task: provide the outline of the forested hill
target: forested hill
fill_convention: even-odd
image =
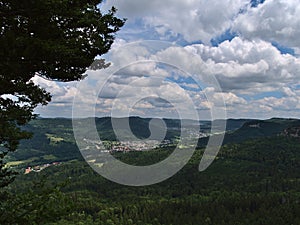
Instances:
[[[226,141],[224,143],[236,142],[263,137],[269,137],[273,136],[284,135],[284,131],[287,129],[295,127],[299,127],[300,123],[300,120],[296,119],[271,118],[273,119],[265,120],[252,120],[244,123],[242,127],[233,132],[229,132],[226,136],[224,141]]]
[[[17,161],[17,164],[29,165],[35,163],[58,161],[66,161],[74,159],[81,159],[81,155],[75,142],[72,127],[72,120],[64,118],[37,118],[24,128],[34,134],[32,139],[22,141],[19,150],[12,154],[10,154],[9,161]],[[299,120],[291,119],[284,119],[274,118],[269,120],[228,119],[227,124],[227,129],[224,141],[224,144],[233,143],[237,143],[245,140],[262,137],[281,135],[289,135],[296,132],[300,122]],[[131,130],[138,138],[143,139],[150,136],[149,126],[150,118],[130,117],[129,120]],[[106,117],[104,118],[95,118],[96,124],[101,140],[107,140],[112,141],[116,139],[112,127],[111,118]],[[168,129],[165,139],[174,140],[180,135],[180,120],[170,119],[164,119]],[[210,131],[211,121],[200,121],[200,132],[208,133]],[[196,128],[199,122],[190,120],[185,122],[190,125],[190,128]],[[199,147],[204,147],[208,138],[201,138],[199,141]],[[127,118],[118,118],[119,122]]]
[[[26,129],[32,132],[38,132],[43,133],[48,131],[55,133],[63,133],[67,134],[72,132],[72,119],[64,118],[37,118],[29,123],[26,127]],[[152,118],[131,117],[127,118],[114,118],[116,122],[124,123],[124,121],[129,120],[129,124],[132,132],[139,138],[147,138],[150,134],[149,127],[149,123]],[[111,140],[115,139],[112,126],[111,117],[104,117],[100,118],[95,118],[95,122],[98,131],[102,138],[106,139]],[[211,121],[206,121],[184,120],[185,124],[192,128],[196,128],[200,126],[200,130],[203,132],[209,132],[211,127]],[[178,132],[181,126],[181,120],[177,119],[169,119],[165,118],[163,119],[169,131],[177,131],[177,133],[171,133],[167,134],[171,139],[172,135],[179,134]],[[244,123],[251,121],[251,119],[228,119],[226,122],[226,131],[233,131],[243,126]],[[218,122],[223,123],[223,122],[217,119],[215,123],[218,127]],[[88,120],[92,118],[88,118],[84,119],[79,119],[83,121]]]
[[[235,143],[239,143],[246,140],[261,138],[268,137],[285,135],[283,136],[290,136],[294,134],[294,137],[298,135],[297,131],[300,130],[300,120],[296,119],[276,118],[272,118],[267,120],[242,120],[243,122],[240,127],[235,127],[236,129],[231,130],[228,128],[225,136],[223,142],[223,144]],[[206,138],[199,139],[198,146],[203,148],[207,143],[208,137]],[[230,122],[232,123],[236,123],[237,119]],[[226,123],[230,126],[230,123]],[[299,134],[300,136],[300,131]]]
[[[5,213],[0,218],[9,218],[12,224],[32,224],[71,225],[75,224],[118,225],[170,225],[181,225],[206,224],[210,225],[245,224],[257,225],[292,224],[300,224],[300,143],[299,138],[285,135],[270,137],[263,137],[236,143],[226,144],[221,148],[217,157],[209,168],[203,172],[198,171],[199,162],[203,151],[199,148],[187,165],[173,177],[161,183],[144,187],[127,187],[108,181],[95,172],[83,161],[74,160],[50,167],[38,173],[33,173],[19,176],[4,196],[6,200]],[[115,153],[114,156],[124,162],[134,165],[145,165],[167,157],[172,149],[157,149],[152,151],[120,153]]]
[[[236,130],[228,130],[225,136],[225,142],[213,163],[203,172],[198,171],[199,162],[203,153],[203,148],[198,148],[186,166],[173,177],[161,183],[144,187],[127,187],[108,181],[92,170],[86,162],[82,159],[74,141],[72,130],[72,124],[70,119],[38,119],[32,122],[26,128],[34,133],[33,139],[24,141],[17,152],[10,156],[10,165],[22,172],[6,191],[0,193],[2,201],[2,207],[6,209],[4,214],[0,216],[0,224],[40,224],[63,225],[67,224],[126,225],[158,225],[207,224],[211,225],[246,224],[256,225],[267,224],[300,224],[300,157],[299,120],[274,118],[269,120],[233,120],[228,124]],[[114,157],[129,164],[139,166],[152,164],[161,161],[170,155],[174,148],[169,146],[148,151],[113,152]],[[98,129],[102,127],[108,132],[111,128],[108,122],[109,118],[96,119]],[[136,125],[147,126],[150,119],[130,118]],[[179,122],[170,120],[166,122],[171,131],[175,129]],[[24,170],[28,165],[36,170],[24,175]],[[61,162],[47,167],[42,165],[49,162]],[[210,122],[202,123],[208,127]]]

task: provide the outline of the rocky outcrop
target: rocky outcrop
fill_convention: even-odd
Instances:
[[[299,139],[300,135],[300,126],[296,126],[298,127],[290,127],[284,130],[282,134],[285,136],[294,137],[298,137]]]

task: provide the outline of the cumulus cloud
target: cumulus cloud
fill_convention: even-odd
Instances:
[[[56,96],[60,96],[64,94],[65,92],[59,85],[59,83],[53,81],[47,80],[39,76],[34,76],[31,80],[36,84],[38,84],[43,88],[45,89],[53,95]]]
[[[70,105],[77,91],[77,90],[75,82],[70,82],[66,84],[47,80],[38,76],[32,77],[32,81],[36,84],[38,84],[47,91],[51,93],[52,97],[52,100],[50,104],[54,106],[55,104],[61,106],[62,104],[66,105]]]
[[[120,16],[128,18],[131,22],[141,17],[146,27],[148,26],[154,27],[161,37],[166,36],[170,31],[176,34],[182,35],[188,41],[197,41],[201,40],[205,43],[209,43],[211,39],[222,34],[224,32],[231,27],[232,20],[235,18],[242,8],[249,4],[249,0],[222,0],[224,1],[214,0],[209,1],[203,0],[190,0],[186,1],[178,0],[155,0],[151,1],[143,0],[132,0],[128,1],[122,0],[109,0],[102,6],[107,9],[113,5],[119,9]]]
[[[138,57],[130,59],[138,62],[124,67],[109,78],[104,85],[100,96],[106,100],[110,99],[109,104],[102,104],[100,100],[98,105],[103,112],[114,104],[120,115],[127,110],[130,105],[140,112],[151,109],[155,116],[163,105],[155,105],[150,102],[136,103],[142,99],[150,96],[164,99],[171,102],[176,103],[176,107],[190,111],[186,106],[186,99],[191,98],[193,102],[193,107],[198,110],[209,110],[213,107],[222,107],[226,104],[229,117],[238,117],[237,111],[242,116],[251,114],[260,117],[268,115],[275,115],[280,109],[291,108],[298,93],[291,87],[299,84],[300,58],[286,54],[281,54],[279,50],[270,43],[265,41],[256,39],[251,41],[240,37],[236,37],[230,41],[226,41],[215,47],[199,44],[190,45],[183,48],[174,46],[153,52],[146,47],[141,48],[142,62]],[[121,51],[116,51],[115,54],[121,53],[123,57],[131,56],[138,53],[139,47],[133,49],[129,46]],[[270,92],[281,93],[282,97],[263,98],[254,96]],[[218,80],[222,90],[211,87],[208,81],[214,77]],[[197,82],[187,82],[188,76],[193,76]],[[172,116],[171,111],[165,111],[164,115]],[[298,109],[294,107],[289,113],[296,113]],[[202,89],[208,96],[203,97]],[[171,76],[171,80],[164,80]],[[87,86],[88,90],[92,89]]]
[[[295,48],[300,48],[300,38],[299,40],[300,32],[300,7],[299,0],[268,0],[261,4],[257,6],[259,7],[251,8],[249,7],[244,13],[239,15],[233,22],[232,30],[237,32],[244,37],[251,39],[260,39],[271,42],[276,42],[288,47]]]
[[[122,74],[120,75],[131,77],[136,76],[140,77],[145,76],[151,76],[162,77],[166,77],[168,76],[168,72],[165,70],[159,67],[156,62],[152,61],[139,61],[139,62],[132,64],[129,65],[116,72],[115,74]]]
[[[293,48],[298,51],[300,44],[299,38],[300,32],[300,6],[298,0],[268,0],[256,7],[251,7],[250,0],[222,0],[224,1],[215,0],[208,1],[202,0],[191,0],[187,1],[177,0],[166,0],[162,1],[158,0],[149,1],[143,0],[108,0],[102,6],[105,10],[114,5],[119,9],[120,16],[125,17],[129,19],[127,23],[134,24],[136,20],[141,20],[143,25],[138,26],[138,30],[144,29],[148,30],[152,28],[156,31],[158,36],[163,39],[170,35],[174,37],[180,35],[186,40],[190,42],[197,41],[201,41],[206,44],[209,44],[211,40],[223,34],[229,30],[233,33],[237,33],[238,35],[248,39],[261,39],[270,42],[275,42]],[[127,32],[132,29],[128,27]]]
[[[89,71],[89,82],[83,82],[84,88],[83,101],[86,105],[93,104],[95,99],[88,97],[96,95],[101,88],[100,96],[97,100],[97,113],[110,113],[113,105],[119,110],[120,114],[128,109],[130,102],[134,100],[136,112],[142,113],[144,109],[151,113],[161,113],[161,108],[165,109],[165,115],[172,116],[172,108],[157,100],[138,102],[138,96],[145,97],[161,98],[174,103],[181,110],[191,111],[187,106],[187,99],[191,98],[196,109],[206,111],[214,107],[222,107],[222,101],[226,103],[229,117],[252,117],[265,118],[275,116],[288,116],[299,115],[300,92],[297,90],[300,76],[300,60],[298,56],[300,51],[300,6],[298,0],[267,0],[256,7],[251,7],[250,0],[230,0],[218,1],[190,0],[186,1],[178,0],[155,0],[151,1],[139,0],[107,0],[101,7],[108,8],[114,4],[119,10],[119,16],[129,18],[121,34],[121,38],[117,38],[108,56],[117,70],[109,77],[100,75],[96,72]],[[73,84],[61,84],[49,81],[37,77],[33,79],[53,94],[53,102],[49,110],[60,107],[71,100],[76,90]],[[184,39],[190,42],[196,41],[204,44],[191,44],[183,48],[174,45],[167,47],[163,43],[152,46],[148,43],[133,45],[127,43],[129,33],[134,33],[136,40],[152,38],[156,35],[158,39],[170,39],[170,36]],[[230,41],[226,40],[214,47],[210,43],[211,39],[221,35],[228,30],[238,35]],[[293,48],[296,55],[283,54],[276,48],[274,43],[283,46]],[[222,90],[218,90],[213,86],[214,78],[218,81]],[[186,78],[192,76],[197,82],[188,82],[180,77]],[[168,66],[159,64],[152,61],[167,62]],[[208,100],[200,90],[205,90],[209,96]],[[147,35],[156,31],[154,35]],[[266,97],[265,92],[271,95]],[[177,67],[183,71],[178,72]]]
[[[199,55],[203,61],[201,64],[204,64],[210,70],[206,72],[216,76],[224,92],[231,92],[247,94],[262,92],[266,92],[278,90],[284,86],[291,85],[299,82],[300,74],[300,59],[288,54],[281,54],[280,51],[269,43],[261,40],[256,40],[250,41],[237,37],[232,40],[223,42],[217,47],[206,46],[202,44],[189,46],[190,47],[185,48],[194,53]]]

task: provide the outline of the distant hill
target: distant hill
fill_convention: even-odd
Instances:
[[[244,140],[252,138],[265,137],[267,137],[281,134],[284,130],[290,127],[292,127],[298,124],[299,124],[299,120],[294,119],[290,119],[272,118],[273,119],[265,120],[254,120],[246,122],[243,126],[231,134],[227,135],[229,139]]]
[[[299,139],[300,135],[300,120],[293,122],[292,126],[289,127],[285,129],[284,130],[282,133],[283,136],[296,137],[298,137]]]
[[[226,122],[226,131],[234,131],[240,128],[247,122],[252,121],[251,119],[227,119]],[[201,131],[206,132],[210,132],[212,122],[210,121],[200,121],[200,123]],[[214,120],[214,124],[216,129],[222,131],[223,131],[223,128],[224,120]]]
[[[12,217],[19,212],[31,206],[32,201],[47,216],[54,208],[63,209],[68,205],[72,206],[65,217],[57,217],[58,223],[50,224],[135,224],[131,221],[139,221],[139,224],[247,224],[255,225],[264,224],[300,224],[299,203],[300,187],[299,183],[300,163],[300,144],[299,139],[281,136],[249,140],[236,144],[229,144],[222,147],[217,157],[207,170],[199,173],[198,168],[203,151],[198,149],[185,167],[172,177],[158,184],[141,187],[132,187],[120,185],[105,179],[94,171],[87,163],[75,160],[63,163],[58,166],[52,166],[38,173],[31,173],[18,177],[8,191],[12,191],[12,204],[7,204],[6,210]],[[166,158],[172,149],[161,149],[152,151],[121,153],[115,153],[114,157],[126,163],[137,166],[153,164]],[[50,188],[56,183],[64,183],[63,187],[55,188],[55,192],[50,192],[49,197],[40,198],[40,193],[49,193]],[[256,123],[244,125],[240,130],[256,129]],[[278,121],[261,125],[264,128],[276,127]],[[27,197],[27,193],[36,194],[35,201]],[[47,182],[44,188],[40,183],[41,178]],[[40,206],[41,200],[45,200],[45,205]],[[36,213],[28,209],[28,214]],[[3,199],[7,201],[7,194]],[[57,191],[63,191],[63,195]]]
[[[264,120],[251,120],[247,121],[238,129],[232,132],[228,132],[225,136],[223,144],[232,143],[238,143],[246,140],[273,136],[282,135],[285,130],[292,127],[299,126],[300,122],[300,120],[295,119],[273,118],[272,119]]]
[[[288,135],[296,132],[298,126],[300,131],[300,120],[296,119],[273,118],[266,120],[242,120],[244,119],[238,120],[228,120],[227,127],[227,131],[224,138],[223,144],[234,143],[239,143],[246,140],[259,138],[275,136],[280,135]],[[198,146],[203,147],[207,145],[208,138],[199,139]]]
[[[60,161],[64,161],[82,158],[74,139],[72,124],[72,120],[64,118],[39,118],[30,122],[25,129],[33,133],[33,139],[22,141],[18,151],[10,155],[9,161],[20,161],[24,160],[30,164],[35,161],[39,162]],[[231,119],[227,120],[226,133],[223,144],[241,142],[245,140],[279,135],[294,136],[300,134],[300,120],[292,119],[287,119],[273,118],[268,120]],[[150,136],[149,124],[151,118],[130,117],[129,120],[131,131],[124,129],[121,134],[125,135],[130,132],[140,139],[144,139]],[[112,127],[111,118],[106,117],[102,118],[95,118],[96,127],[101,140],[116,140],[115,134]],[[177,119],[163,119],[167,127],[167,131],[165,139],[172,140],[181,135],[180,134],[181,121]],[[184,120],[188,128],[199,128],[199,122],[201,132],[210,132],[211,121],[202,121]],[[206,146],[208,138],[201,138],[198,143],[198,147],[202,147]],[[122,123],[126,122],[127,118],[117,118],[116,123]],[[79,119],[83,122],[88,119]],[[214,123],[224,122],[220,120]],[[161,126],[159,124],[155,126]]]
[[[67,118],[38,118],[25,127],[25,129],[34,133],[38,135],[46,133],[62,135],[64,139],[66,139],[69,141],[73,141],[72,120]],[[150,136],[149,123],[152,118],[129,117],[129,123],[131,131],[125,130],[123,132],[131,132],[137,137],[141,139],[147,138]],[[111,118],[109,117],[103,117],[101,118],[95,118],[95,123],[101,139],[104,140],[116,140],[112,125]],[[167,133],[165,139],[172,139],[176,136],[180,136],[181,120],[177,119],[163,119],[167,127]],[[199,127],[199,123],[201,132],[210,132],[211,125],[211,121],[201,121],[189,120],[185,119],[183,124],[187,125],[187,128],[191,128],[195,129]],[[250,121],[249,119],[228,119],[226,126],[226,131],[233,131],[243,126],[244,123]],[[119,123],[124,124],[128,118],[114,118],[118,124]],[[218,123],[225,122],[216,120],[215,123],[218,127]],[[81,119],[83,123],[91,118]],[[161,127],[157,127],[158,130]]]

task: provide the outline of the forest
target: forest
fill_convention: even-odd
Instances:
[[[299,1],[252,0],[238,1],[159,1],[59,0],[2,0],[0,7],[0,225],[238,225],[300,225],[300,119],[290,119],[299,117],[300,83],[299,36],[300,12]],[[177,148],[183,151],[195,150],[188,163],[172,177],[160,183],[138,187],[121,185],[106,179],[93,170],[88,163],[92,162],[107,169],[108,161],[101,161],[92,154],[83,154],[74,136],[79,129],[86,135],[80,141],[90,144],[85,150],[89,153],[94,149],[111,154],[117,159],[130,165],[139,166],[151,165],[167,158]],[[206,145],[211,137],[223,140],[217,155],[208,155],[208,159],[214,159],[206,170],[199,172],[199,162],[207,156]],[[128,118],[130,129],[120,130],[125,137],[130,137],[122,143],[108,116],[124,116],[115,122],[124,125]],[[133,143],[137,139],[142,141],[161,131],[167,131],[163,138],[147,144]],[[158,123],[151,123],[151,118],[142,118],[137,116],[180,118],[186,119],[164,119]],[[96,125],[96,133],[90,126],[73,128],[74,121],[81,125],[88,121]],[[188,134],[183,142],[181,136],[183,128]],[[177,158],[168,164],[179,165]],[[156,175],[169,173],[162,169]],[[117,174],[123,178],[127,178],[122,171]],[[207,120],[195,121],[190,118],[202,118]],[[110,175],[116,170],[111,166]],[[129,146],[123,146],[128,139]],[[286,118],[270,118],[276,116]]]
[[[13,183],[1,191],[1,208],[5,209],[0,217],[0,224],[125,224],[252,224],[300,224],[300,138],[290,134],[296,127],[286,129],[282,125],[282,130],[276,135],[253,137],[249,136],[248,140],[230,141],[223,145],[216,159],[210,167],[203,172],[198,172],[198,165],[204,149],[199,146],[187,165],[173,177],[161,183],[149,186],[139,187],[122,186],[107,180],[93,171],[74,149],[61,154],[69,154],[73,151],[72,157],[64,158],[61,164],[47,168],[38,173],[20,174]],[[114,153],[115,158],[133,165],[148,165],[165,159],[174,149],[170,147],[141,152]],[[243,132],[247,129],[243,126],[236,131],[228,132],[231,136],[236,132]],[[44,145],[56,146],[48,140]],[[16,167],[23,172],[23,167]],[[63,150],[66,144],[59,147]],[[60,155],[56,155],[56,161]]]

